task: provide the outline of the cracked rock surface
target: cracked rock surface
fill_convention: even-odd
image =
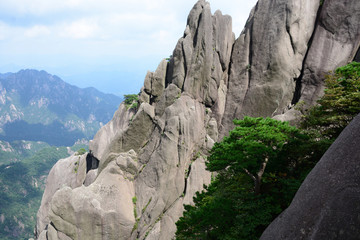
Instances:
[[[182,216],[183,204],[191,204],[195,192],[203,190],[203,185],[211,183],[211,175],[205,168],[206,157],[213,144],[221,139],[233,126],[232,119],[246,116],[269,116],[288,120],[294,119],[293,104],[300,100],[305,100],[312,104],[321,94],[324,73],[359,57],[359,6],[359,0],[342,1],[327,0],[320,6],[320,1],[306,0],[259,0],[253,9],[243,31],[236,40],[233,33],[231,17],[216,11],[212,16],[209,3],[203,0],[199,0],[190,12],[183,36],[178,40],[171,59],[161,61],[155,72],[148,72],[139,95],[138,107],[130,107],[122,103],[111,121],[101,128],[90,144],[91,155],[100,161],[98,169],[87,172],[79,168],[78,173],[84,172],[77,184],[71,184],[73,178],[65,169],[61,179],[54,173],[49,174],[47,187],[38,216],[37,237],[43,239],[173,239],[176,229],[175,222]],[[61,160],[53,167],[60,169],[65,160]],[[335,14],[340,9],[341,15]]]

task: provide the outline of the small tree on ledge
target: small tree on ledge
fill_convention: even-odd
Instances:
[[[124,102],[127,109],[137,109],[138,107],[138,102],[139,96],[136,94],[128,94],[124,95],[125,100],[124,101]]]

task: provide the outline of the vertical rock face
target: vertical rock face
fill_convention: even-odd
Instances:
[[[298,80],[298,85],[297,94],[294,99],[300,98],[310,105],[316,102],[318,96],[322,94],[323,90],[323,85],[322,81],[324,75],[338,67],[346,64],[354,59],[359,48],[360,42],[360,2],[356,0],[343,1],[329,0],[325,0],[322,7],[319,12],[318,21],[316,25],[316,30],[307,56],[304,62],[303,75]]]
[[[303,60],[308,49],[308,43],[314,30],[319,1],[307,0],[291,0],[269,1],[260,0],[253,10],[242,33],[235,43],[231,60],[232,60],[231,70],[229,80],[229,90],[227,94],[226,110],[226,114],[222,123],[223,127],[222,135],[226,134],[232,127],[232,120],[235,118],[240,118],[246,115],[255,116],[272,116],[283,113],[292,100],[295,87],[295,83],[294,79],[299,77],[302,69]]]
[[[314,240],[331,239],[359,239],[360,233],[359,223],[360,201],[360,150],[359,146],[360,142],[360,116],[359,114],[341,134],[310,173],[301,186],[288,209],[283,212],[266,230],[260,239],[277,239],[282,240],[289,239],[310,239]]]
[[[305,90],[322,88],[322,71],[354,58],[359,47],[359,24],[350,17],[343,24],[333,17],[337,4],[343,8],[341,17],[356,15],[359,4],[357,0],[350,0],[344,3],[328,0],[320,7],[320,1],[306,0],[280,0],[276,1],[260,0],[252,11],[244,30],[236,41],[232,29],[231,18],[216,11],[212,16],[208,2],[200,0],[194,6],[189,15],[183,37],[179,39],[171,59],[162,61],[154,73],[150,72],[146,75],[143,87],[139,96],[139,105],[136,109],[122,104],[111,121],[98,132],[90,144],[91,156],[99,160],[99,168],[86,173],[86,164],[81,184],[74,186],[68,184],[51,191],[51,199],[45,194],[38,217],[38,235],[40,239],[172,239],[176,230],[175,223],[182,214],[184,204],[191,204],[195,192],[203,189],[203,184],[210,184],[211,174],[206,171],[205,162],[206,156],[213,145],[232,128],[232,120],[246,115],[257,116],[279,116],[289,118],[289,106],[300,99],[315,99],[320,95],[320,91]],[[320,55],[315,54],[322,42],[321,28],[334,29],[335,35],[326,35],[327,54],[323,49]],[[337,56],[339,46],[344,46],[344,51],[338,56],[336,63],[329,58],[323,63],[323,56]],[[310,81],[306,70],[319,73]],[[49,174],[49,182],[61,181]]]

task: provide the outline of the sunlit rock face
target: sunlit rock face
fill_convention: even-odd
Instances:
[[[39,214],[38,223],[47,216],[48,221],[38,226],[38,237],[45,239],[173,239],[176,229],[175,223],[182,215],[184,204],[193,204],[193,195],[211,181],[211,175],[205,168],[206,157],[213,144],[222,138],[233,126],[232,120],[246,115],[257,116],[271,116],[284,119],[295,118],[294,110],[289,110],[296,101],[319,98],[320,91],[301,91],[312,86],[322,87],[322,73],[355,57],[356,50],[340,56],[337,62],[324,68],[313,65],[319,73],[314,81],[307,81],[306,68],[312,60],[318,63],[324,60],[322,56],[311,53],[320,41],[317,36],[320,22],[326,22],[327,10],[331,16],[329,0],[320,6],[320,1],[306,0],[284,0],[276,1],[260,0],[253,9],[242,33],[236,40],[232,30],[231,17],[216,11],[212,16],[208,2],[200,0],[194,6],[189,15],[184,34],[179,40],[170,59],[161,61],[155,72],[148,72],[139,96],[138,106],[121,104],[111,121],[99,130],[90,144],[91,155],[99,161],[99,168],[84,173],[81,185],[64,187],[55,190],[51,199],[44,197],[42,205],[48,204],[48,215]],[[348,25],[344,24],[338,27],[348,27],[354,36],[359,33],[356,21],[349,21]],[[347,40],[358,49],[359,39],[352,37]],[[340,50],[327,47],[328,54],[335,54]],[[357,9],[356,1],[348,1],[351,7]],[[339,5],[350,7],[345,3]]]

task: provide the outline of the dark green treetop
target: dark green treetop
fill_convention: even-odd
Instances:
[[[230,132],[228,137],[224,137],[223,141],[215,144],[210,153],[207,164],[208,171],[218,171],[225,170],[235,172],[244,171],[254,182],[254,191],[256,194],[260,193],[261,180],[269,160],[276,157],[282,150],[283,146],[291,141],[294,141],[298,138],[304,137],[296,127],[290,126],[288,122],[283,122],[269,118],[256,118],[246,117],[242,120],[234,120],[235,128]]]

